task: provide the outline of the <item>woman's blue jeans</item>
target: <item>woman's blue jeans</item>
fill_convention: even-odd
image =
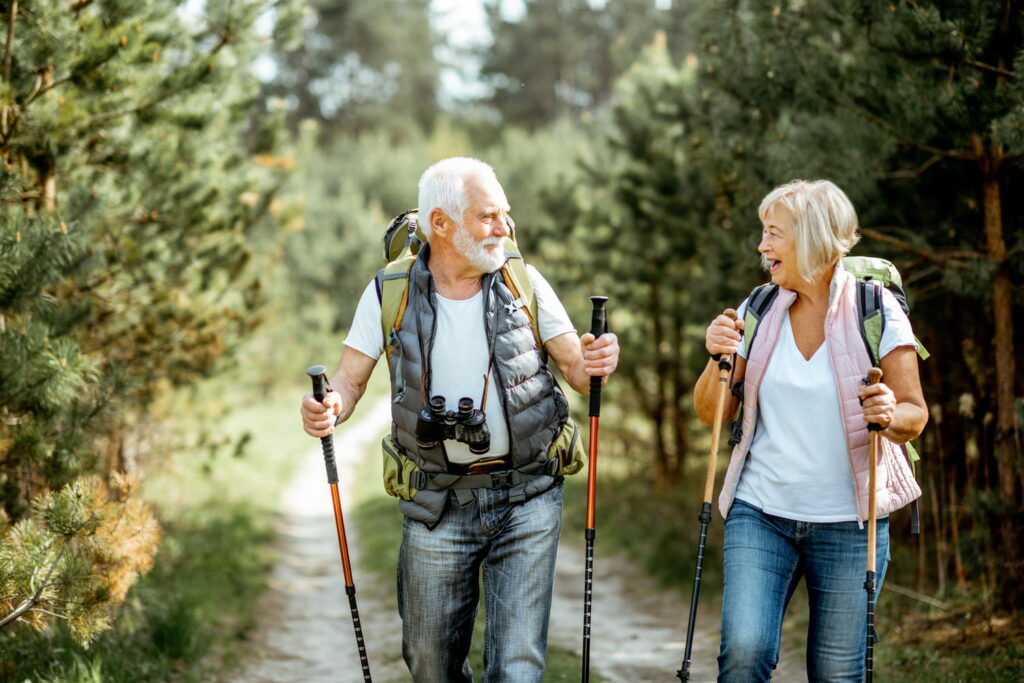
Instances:
[[[512,681],[528,683],[541,681],[544,669],[555,562],[562,514],[562,483],[523,503],[509,504],[507,489],[474,489],[474,499],[462,508],[451,493],[448,508],[435,529],[405,518],[398,570],[398,604],[403,623],[403,656],[416,683],[470,683],[473,675],[467,660],[479,598],[481,567],[486,615],[483,682]]]
[[[734,502],[725,523],[724,550],[724,588],[718,681],[727,682],[769,681],[778,660],[784,611],[801,577],[806,580],[810,611],[807,644],[807,676],[809,681],[863,681],[866,645],[867,594],[865,588],[867,553],[867,525],[861,530],[856,522],[824,523],[799,522],[770,515],[740,500]],[[876,579],[879,592],[888,562],[888,518],[877,521]]]

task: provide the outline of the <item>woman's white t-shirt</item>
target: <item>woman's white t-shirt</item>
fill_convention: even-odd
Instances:
[[[479,292],[469,299],[453,300],[437,295],[436,329],[431,354],[431,394],[445,396],[447,409],[456,410],[459,397],[473,398],[475,408],[480,408],[484,385],[484,376],[489,364],[488,347],[484,324],[483,293]],[[498,384],[491,368],[485,411],[490,437],[490,450],[485,454],[472,454],[466,444],[453,440],[445,440],[444,445],[450,462],[467,463],[483,458],[504,456],[509,452],[509,434],[498,392]],[[381,307],[377,297],[375,282],[371,281],[361,296],[345,345],[375,359],[383,353],[384,340],[381,325]],[[535,268],[527,264],[526,269],[537,299],[538,321],[542,343],[562,334],[576,332],[567,313],[551,286]]]
[[[857,520],[857,504],[840,405],[826,339],[809,360],[804,357],[795,343],[788,311],[785,311],[778,340],[758,389],[758,419],[747,458],[734,496],[772,515],[807,522],[838,522]],[[883,289],[882,303],[885,325],[878,355],[883,357],[899,346],[916,346],[910,322],[891,293]],[[741,320],[747,304],[745,300],[738,311]]]

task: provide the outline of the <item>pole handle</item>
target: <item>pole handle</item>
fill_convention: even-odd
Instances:
[[[590,333],[596,338],[607,332],[607,316],[605,307],[608,300],[607,296],[591,296],[592,308],[592,323]],[[602,386],[602,377],[592,376],[590,380],[590,393],[589,416],[595,417],[600,415],[600,398]]]
[[[330,388],[327,383],[325,365],[314,365],[307,369],[307,375],[311,378],[314,398],[322,403],[326,393]],[[321,440],[328,482],[335,485],[338,481],[337,469],[331,436],[324,436]]]
[[[307,373],[310,377],[312,382],[313,392],[314,397],[317,401],[322,403],[325,395],[327,386],[326,373],[326,367],[322,365],[314,365],[307,369]]]
[[[864,383],[869,386],[880,382],[884,372],[878,367],[871,367],[868,372]],[[877,432],[882,430],[882,425],[875,423],[868,423],[868,430],[871,432]]]
[[[718,354],[713,354],[712,357],[719,365],[720,370],[731,371],[732,361],[732,355]],[[736,309],[728,308],[723,311],[723,314],[734,321],[738,319],[738,315]]]

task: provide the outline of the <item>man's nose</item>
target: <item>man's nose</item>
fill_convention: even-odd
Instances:
[[[495,227],[493,233],[497,236],[507,236],[511,234],[511,229],[509,225],[507,216],[502,216],[500,220],[496,221]]]

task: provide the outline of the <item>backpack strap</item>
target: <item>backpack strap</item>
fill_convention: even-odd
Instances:
[[[413,253],[388,264],[378,272],[375,278],[375,285],[381,308],[381,326],[385,349],[390,356],[392,348],[392,334],[400,329],[408,301],[408,282],[409,274],[417,256]],[[516,306],[522,309],[527,316],[537,345],[545,359],[547,358],[540,336],[537,298],[528,274],[525,263],[514,242],[507,239],[505,245],[507,259],[501,270],[503,281],[513,295]]]
[[[409,273],[417,257],[410,253],[404,257],[388,264],[378,272],[375,278],[375,283],[378,299],[381,305],[381,322],[382,336],[386,353],[389,357],[393,347],[392,336],[401,327],[408,300]]]
[[[882,310],[882,283],[871,280],[857,279],[857,303],[861,335],[873,367],[878,367],[880,363],[879,351],[885,327],[885,317]]]
[[[756,334],[759,322],[770,309],[778,295],[780,288],[773,283],[766,283],[755,288],[748,297],[744,315],[743,341],[744,347],[744,356],[749,358],[750,350]]]
[[[530,323],[537,346],[541,351],[543,358],[548,358],[544,351],[539,329],[538,306],[536,295],[528,274],[525,262],[513,240],[507,239],[505,244],[507,260],[501,270],[503,281],[515,299],[513,303],[525,313]]]

